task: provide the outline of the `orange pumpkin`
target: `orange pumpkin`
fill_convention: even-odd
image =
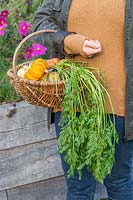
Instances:
[[[24,78],[32,80],[39,80],[44,73],[47,67],[47,62],[43,59],[37,59],[33,61],[27,71],[25,72],[24,77]]]

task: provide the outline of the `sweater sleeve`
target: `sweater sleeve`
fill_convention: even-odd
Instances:
[[[89,40],[86,36],[79,34],[71,34],[67,36],[66,36],[64,40],[64,50],[69,56],[70,54],[74,55],[78,54],[84,56],[82,57],[86,57],[83,51],[82,52],[83,43],[85,40]]]

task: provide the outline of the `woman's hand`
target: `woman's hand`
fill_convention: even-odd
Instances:
[[[97,40],[85,40],[83,44],[82,50],[85,55],[85,56],[92,57],[93,55],[101,52],[101,43]]]

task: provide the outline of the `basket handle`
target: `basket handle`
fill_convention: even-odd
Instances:
[[[56,30],[44,29],[46,30],[42,30],[34,32],[25,37],[19,44],[16,49],[13,57],[13,69],[15,77],[17,77],[16,62],[16,58],[18,54],[18,52],[23,44],[28,40],[34,36],[35,36],[42,33],[49,32],[47,33],[54,32],[52,33],[58,32]]]

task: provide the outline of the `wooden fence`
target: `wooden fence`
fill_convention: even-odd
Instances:
[[[35,106],[30,105],[23,100],[15,105],[9,104],[0,105],[0,200],[65,200],[66,188],[60,158],[57,151],[57,146],[56,142],[54,125],[48,133],[47,124],[47,109],[41,107]],[[105,189],[102,185],[97,185],[97,192],[94,200],[98,200],[100,195],[105,197],[106,193]]]

